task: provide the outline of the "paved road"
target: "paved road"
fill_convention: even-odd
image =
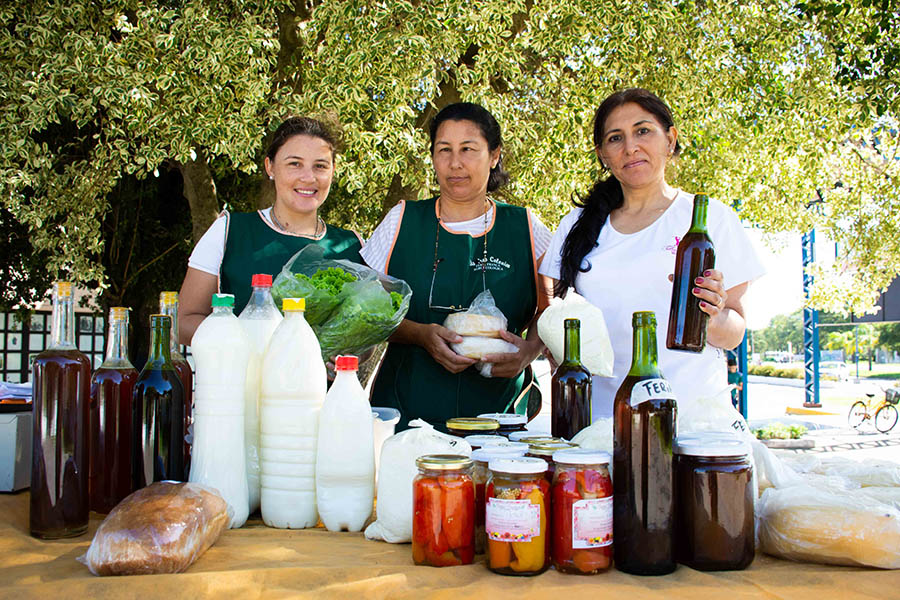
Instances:
[[[748,385],[748,420],[752,428],[774,421],[789,424],[802,424],[810,430],[809,435],[816,443],[816,447],[809,451],[777,451],[782,452],[825,452],[855,459],[875,459],[900,461],[900,423],[888,434],[880,434],[870,424],[864,424],[858,432],[847,426],[848,398],[856,397],[863,398],[867,391],[876,394],[876,398],[883,397],[883,388],[888,386],[890,382],[871,380],[840,382],[820,382],[820,395],[824,411],[835,413],[830,415],[820,415],[786,416],[785,411],[788,407],[802,407],[805,398],[802,381],[751,376]],[[544,395],[544,404],[541,412],[529,425],[529,429],[537,431],[550,431],[550,381],[549,362],[539,359],[533,365]]]

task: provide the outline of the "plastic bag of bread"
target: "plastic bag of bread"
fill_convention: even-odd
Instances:
[[[578,294],[573,289],[569,289],[564,298],[552,298],[548,307],[538,319],[538,335],[552,354],[555,361],[560,364],[564,358],[564,319],[578,319],[580,323],[581,357],[584,365],[592,374],[609,377],[613,375],[614,354],[602,310]]]
[[[490,291],[486,290],[477,296],[466,311],[448,315],[443,326],[462,336],[462,341],[449,345],[458,354],[479,361],[475,366],[484,377],[491,377],[492,363],[480,362],[488,354],[516,353],[519,349],[515,345],[502,339],[499,332],[506,330],[507,320],[496,304]]]
[[[80,559],[94,575],[127,575],[173,573],[183,572],[216,541],[229,522],[228,505],[220,495],[209,487],[194,483],[156,482],[129,495],[112,510],[97,530],[86,554]]]
[[[817,487],[806,485],[796,485],[782,489],[772,488],[764,490],[759,507],[759,539],[763,551],[774,556],[800,561],[841,565],[869,566],[890,569],[900,568],[900,510],[861,489],[836,493]]]

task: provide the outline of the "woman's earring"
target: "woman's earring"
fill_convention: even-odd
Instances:
[[[270,180],[274,181],[274,177],[271,175],[268,176],[269,180]]]

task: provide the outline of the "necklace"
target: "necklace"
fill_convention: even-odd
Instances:
[[[437,216],[438,220],[436,231],[434,252],[433,273],[431,285],[429,293],[429,307],[433,310],[437,310],[454,312],[462,310],[466,310],[466,306],[459,305],[443,306],[434,306],[432,299],[436,275],[439,264],[444,261],[444,258],[438,258],[438,253],[441,224],[443,222],[440,211],[440,198],[437,199]],[[487,240],[488,236],[487,225],[487,217],[490,207],[490,203],[486,198],[485,202],[483,239],[483,254],[481,268],[483,283],[483,289],[486,290],[486,265],[488,261]]]
[[[296,235],[300,235],[317,239],[324,235],[325,231],[325,224],[321,217],[317,217],[316,225],[313,235],[308,234],[296,233],[291,231],[283,225],[281,223],[278,219],[275,213],[274,206],[270,212],[270,216],[273,223],[280,230],[285,233]],[[322,234],[319,233],[319,227],[321,223],[322,229]]]

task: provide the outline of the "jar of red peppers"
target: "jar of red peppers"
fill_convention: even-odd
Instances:
[[[552,483],[555,470],[553,459],[554,452],[566,449],[578,448],[577,444],[560,440],[553,441],[543,441],[529,442],[529,449],[525,456],[537,458],[547,461],[548,465],[548,469],[545,473],[545,477],[548,483]]]
[[[464,438],[471,435],[498,435],[499,425],[498,421],[494,419],[470,417],[455,417],[447,420],[445,424],[448,433],[455,436]]]
[[[413,559],[416,565],[429,565],[439,567],[472,564],[474,557],[475,490],[471,475],[472,459],[459,455],[425,455],[415,460],[419,471],[413,483],[413,526],[412,545]]]
[[[471,457],[473,461],[472,476],[475,487],[475,554],[483,554],[486,550],[485,515],[485,491],[489,476],[488,464],[492,458],[509,457],[522,457],[527,449],[527,445],[507,443],[503,445],[489,446],[473,451]]]
[[[499,424],[499,428],[498,433],[502,436],[507,436],[514,432],[518,432],[525,431],[528,420],[526,415],[522,415],[514,413],[487,413],[478,415],[479,418],[489,418],[497,420]]]
[[[553,458],[556,467],[551,494],[551,555],[553,566],[562,573],[592,574],[607,570],[611,564],[613,553],[613,489],[609,472],[610,456],[606,452],[584,449],[568,449],[555,452]]]
[[[486,524],[488,555],[488,566],[493,572],[509,575],[537,575],[547,569],[550,563],[548,526],[549,522],[549,486],[543,475],[547,467],[546,461],[534,458],[523,457],[519,458],[493,458],[489,462],[490,476],[486,489]]]

